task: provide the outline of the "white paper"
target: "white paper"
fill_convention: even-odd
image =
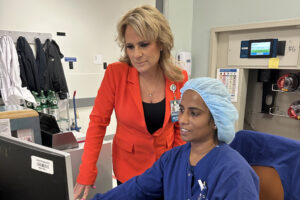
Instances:
[[[226,87],[231,97],[231,101],[233,102],[237,102],[238,90],[239,82],[239,69],[230,69],[224,68],[222,69],[218,68],[217,73],[217,79],[222,81]]]
[[[3,135],[7,136],[11,136],[10,120],[8,119],[0,119],[0,134]]]

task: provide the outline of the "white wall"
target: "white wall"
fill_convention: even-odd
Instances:
[[[210,29],[213,27],[218,27],[239,24],[245,24],[270,21],[275,21],[289,19],[300,18],[300,0],[294,0],[283,1],[277,0],[263,0],[265,1],[258,0],[246,1],[228,0],[224,1],[216,0],[194,0],[193,11],[193,20],[192,43],[192,58],[193,62],[192,77],[204,76],[208,76],[209,52]]]
[[[115,41],[116,31],[116,25],[120,17],[130,9],[143,4],[149,4],[155,6],[155,0],[90,0],[86,1],[82,0],[53,0],[49,1],[43,0],[28,0],[24,1],[16,0],[0,0],[0,30],[21,31],[28,32],[51,33],[53,38],[58,44],[63,54],[67,57],[76,57],[77,61],[74,65],[74,69],[70,70],[68,64],[63,61],[63,65],[71,97],[75,89],[77,92],[76,97],[80,98],[95,97],[103,76],[104,72],[102,65],[97,65],[93,63],[94,55],[99,54],[103,55],[103,60],[109,63],[117,61],[121,53],[119,47]],[[88,116],[91,110],[91,107],[79,109],[79,125],[83,127],[83,132],[85,132],[89,121]],[[66,32],[66,37],[56,36],[56,32]],[[73,110],[70,110],[71,117],[74,117]],[[114,119],[111,126],[115,126]]]
[[[123,0],[91,0],[87,1],[81,0],[54,0],[50,1],[40,0],[28,0],[24,1],[12,0],[0,0],[0,29],[7,30],[51,33],[54,39],[59,45],[63,54],[67,57],[76,57],[77,61],[74,65],[74,70],[69,70],[68,63],[63,62],[65,72],[71,94],[77,89],[77,98],[90,97],[94,97],[99,86],[104,71],[102,66],[93,63],[93,59],[96,54],[103,54],[103,60],[109,63],[117,61],[120,55],[120,49],[115,41],[116,31],[116,24],[120,17],[128,10],[138,5],[145,4],[155,5],[155,0],[133,0],[129,1]],[[56,36],[56,32],[66,32],[66,37]]]
[[[193,0],[165,0],[164,3],[164,14],[168,20],[174,37],[174,48],[171,55],[175,56],[176,53],[182,51],[186,51],[191,52],[192,44],[192,32],[193,10]]]

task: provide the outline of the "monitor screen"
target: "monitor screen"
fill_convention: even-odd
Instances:
[[[273,49],[274,41],[273,39],[264,39],[260,40],[250,40],[249,43],[248,57],[251,58],[271,58],[273,53]]]
[[[39,200],[51,200],[55,199],[64,200],[73,200],[73,189],[72,170],[70,154],[50,148],[8,136],[4,136],[0,135],[0,200],[18,200],[22,199]]]
[[[250,55],[254,56],[261,55],[270,55],[270,52],[271,42],[253,42],[255,43],[251,43],[251,48]]]

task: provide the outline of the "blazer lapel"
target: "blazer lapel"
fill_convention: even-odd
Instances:
[[[134,67],[129,67],[128,78],[128,88],[130,92],[131,97],[132,97],[134,102],[137,106],[140,113],[144,120],[144,113],[143,109],[141,96],[140,89],[139,81],[138,72]]]

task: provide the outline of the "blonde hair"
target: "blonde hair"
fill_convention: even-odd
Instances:
[[[138,7],[129,11],[122,17],[117,26],[118,35],[117,37],[117,41],[123,52],[124,49],[124,55],[120,59],[121,62],[125,62],[132,66],[129,58],[126,52],[125,45],[126,45],[125,36],[126,27],[129,25],[143,38],[149,41],[156,41],[162,48],[159,61],[159,65],[162,69],[165,75],[169,80],[177,82],[181,82],[184,77],[182,73],[180,68],[175,65],[171,56],[171,50],[173,47],[173,36],[171,30],[167,21],[161,12],[152,6],[144,5],[145,6]]]

